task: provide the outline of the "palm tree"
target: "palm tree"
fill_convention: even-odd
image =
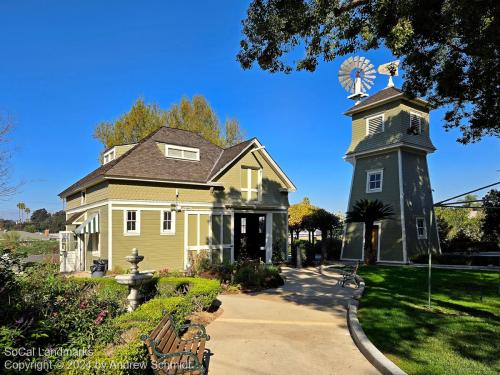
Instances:
[[[392,206],[389,204],[385,204],[379,200],[360,199],[355,202],[351,211],[346,212],[346,223],[364,223],[365,227],[364,250],[366,264],[374,264],[376,260],[376,255],[372,245],[372,233],[375,222],[391,218],[394,214]]]
[[[19,202],[16,206],[19,210],[19,222],[21,223],[23,219],[23,213],[26,207],[25,203],[21,202]]]
[[[26,221],[29,221],[30,216],[30,212],[31,212],[30,208],[26,207],[24,210],[24,211],[26,214]]]

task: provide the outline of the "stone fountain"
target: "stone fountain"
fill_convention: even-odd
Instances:
[[[153,277],[153,273],[143,273],[139,272],[138,265],[144,258],[144,256],[139,256],[137,248],[133,248],[131,255],[124,257],[131,265],[131,270],[129,274],[119,275],[115,277],[116,281],[120,284],[129,285],[129,295],[127,296],[128,304],[128,311],[134,311],[138,306],[142,297],[140,293],[140,287],[150,281]]]

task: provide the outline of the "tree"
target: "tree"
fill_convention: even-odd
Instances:
[[[46,224],[49,219],[50,219],[51,216],[44,207],[43,209],[38,209],[33,212],[31,216],[31,221],[34,226],[35,224],[36,230],[37,230],[41,231],[45,229],[46,229]]]
[[[450,241],[454,240],[458,236],[461,238],[467,238],[471,241],[480,241],[482,236],[481,221],[483,216],[481,212],[477,215],[471,215],[471,209],[465,208],[436,207],[435,211],[437,219],[441,222],[446,222],[448,229],[447,239]]]
[[[98,139],[106,148],[119,144],[136,143],[154,131],[163,126],[167,126],[196,132],[206,139],[222,147],[232,146],[244,139],[237,119],[227,119],[222,130],[220,121],[208,102],[203,96],[198,95],[193,97],[191,101],[187,98],[182,98],[179,104],[174,104],[169,110],[163,110],[156,104],[146,104],[143,99],[138,99],[129,111],[113,122],[102,122],[98,124],[94,132],[94,138]]]
[[[23,221],[23,214],[26,207],[25,203],[21,202],[20,202],[15,206],[18,208],[19,212],[19,222],[22,223]]]
[[[56,212],[52,214],[49,221],[49,225],[47,229],[49,229],[49,232],[56,233],[60,231],[65,229],[66,216],[65,212],[61,210]]]
[[[485,135],[500,136],[500,97],[497,90],[500,85],[500,61],[499,24],[500,2],[493,0],[476,1],[460,0],[344,0],[319,1],[301,0],[253,0],[248,9],[246,18],[243,22],[243,38],[237,58],[243,68],[250,69],[255,62],[263,69],[272,72],[290,72],[294,69],[314,71],[320,58],[331,62],[337,57],[378,48],[384,44],[396,56],[401,58],[405,74],[404,91],[411,96],[427,96],[433,106],[450,105],[445,115],[445,129],[460,128],[462,135],[457,141],[465,144],[478,141]],[[289,56],[297,54],[297,49],[304,49],[304,56],[291,66]]]
[[[346,213],[346,223],[364,223],[365,227],[364,250],[366,264],[374,264],[376,261],[376,255],[372,245],[372,233],[375,222],[392,218],[394,214],[392,206],[389,204],[385,204],[379,200],[374,200],[360,199],[355,202],[351,210]]]
[[[27,207],[24,210],[24,211],[26,214],[26,221],[29,221],[30,219],[30,215],[29,217],[31,210],[31,209]]]
[[[493,189],[484,196],[483,199],[484,217],[482,220],[482,227],[485,239],[492,242],[500,242],[500,191]]]
[[[296,239],[298,240],[300,231],[304,228],[304,219],[313,213],[316,208],[310,202],[309,198],[305,197],[302,202],[296,204],[290,205],[289,210],[288,224],[291,236],[291,242],[292,254],[296,252],[295,257],[292,257],[294,262],[296,263],[299,268],[302,264],[302,257],[299,251],[295,248],[293,240],[294,240],[293,235],[295,231],[296,235]]]
[[[327,256],[327,240],[329,232],[333,232],[334,228],[338,227],[340,223],[340,219],[332,213],[324,209],[320,208],[314,211],[311,216],[311,221],[314,222],[314,227],[320,230],[322,239],[321,244],[321,263],[324,264],[326,260]]]

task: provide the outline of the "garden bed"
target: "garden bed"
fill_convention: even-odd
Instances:
[[[427,308],[427,269],[411,267],[362,267],[358,273],[364,278],[367,287],[361,300],[358,316],[365,332],[374,345],[398,366],[410,374],[498,374],[500,370],[500,339],[500,312],[499,273],[457,270],[432,270],[432,309]]]
[[[8,301],[3,310],[0,325],[0,361],[23,362],[26,366],[19,372],[30,373],[98,374],[105,373],[113,374],[146,373],[149,366],[145,345],[140,341],[141,334],[149,334],[162,318],[163,310],[173,315],[175,322],[182,323],[194,313],[208,309],[216,298],[221,286],[217,280],[187,277],[156,277],[142,291],[148,300],[135,311],[128,313],[125,308],[128,289],[111,278],[69,278],[59,275],[55,265],[37,265],[26,270],[25,274],[15,274],[3,268],[2,281],[6,287],[0,291],[4,300]],[[26,356],[15,349],[37,347],[37,355]],[[38,355],[38,347],[43,351],[48,348],[64,350],[50,355]],[[27,367],[35,362],[40,365]],[[77,351],[77,355],[67,353]],[[195,314],[194,319],[200,318]]]

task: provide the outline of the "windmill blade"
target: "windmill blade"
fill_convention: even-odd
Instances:
[[[364,93],[373,86],[376,70],[375,72],[374,66],[365,56],[349,56],[340,66],[338,74],[338,78],[339,82],[344,89],[354,95],[358,89],[356,83],[356,76],[359,72],[361,76],[361,83],[359,89]]]

